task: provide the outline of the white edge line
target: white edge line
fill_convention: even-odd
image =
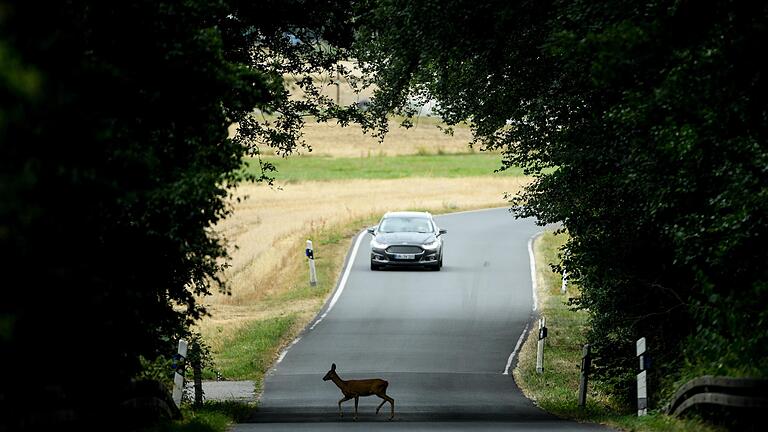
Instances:
[[[537,279],[535,258],[533,250],[533,241],[544,232],[540,232],[533,235],[528,242],[528,249],[530,265],[533,302],[532,310],[536,312],[537,308],[538,299],[537,292]],[[528,331],[531,322],[527,322],[525,327],[518,340],[513,351],[508,358],[503,374],[504,375],[509,375],[509,370],[514,359],[517,354]]]
[[[327,315],[332,309],[338,300],[344,289],[353,265],[361,242],[367,231],[361,231],[354,245],[342,277],[339,283],[339,285],[326,310],[310,327],[309,330],[313,330]]]
[[[348,262],[341,280],[335,293],[331,300],[327,309],[312,325],[309,329],[311,331],[326,317],[337,301],[344,289],[362,239],[367,231],[362,231],[358,236],[349,258]],[[290,348],[300,341],[301,337],[298,337],[287,347],[282,351],[275,364],[281,363],[287,354]]]
[[[301,340],[301,337],[297,337],[297,338],[293,340],[291,344],[282,351],[276,362],[276,364],[277,364],[281,363],[287,354],[288,350],[297,343]]]
[[[534,239],[543,233],[541,232],[534,234],[529,240],[528,243],[528,249],[530,264],[532,294],[533,298],[533,303],[532,310],[536,312],[538,303],[537,288],[538,290],[537,284],[536,263],[533,248],[533,243]]]
[[[513,360],[519,351],[529,328],[530,322],[528,322],[525,327],[519,338],[513,351],[510,355],[508,359],[504,370],[503,375],[509,375],[509,370],[513,361]]]

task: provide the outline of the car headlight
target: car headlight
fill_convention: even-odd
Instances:
[[[435,250],[439,246],[439,242],[436,240],[433,241],[422,245],[422,248],[426,250]]]
[[[386,249],[389,245],[384,243],[379,243],[381,242],[376,241],[376,239],[372,239],[370,244],[373,249],[382,249],[382,250]]]

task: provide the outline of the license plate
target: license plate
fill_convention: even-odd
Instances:
[[[415,254],[396,254],[394,255],[395,259],[413,259],[415,258]]]

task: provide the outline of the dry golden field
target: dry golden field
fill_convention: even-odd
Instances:
[[[408,129],[401,127],[399,122],[392,119],[389,123],[389,132],[382,144],[377,139],[363,134],[361,128],[356,125],[341,127],[337,124],[308,121],[303,130],[303,139],[312,149],[311,153],[301,148],[297,153],[308,156],[355,157],[411,155],[416,154],[452,154],[474,152],[469,146],[471,135],[469,127],[461,125],[453,127],[453,135],[446,134],[438,128],[438,125],[446,127],[436,119],[431,117],[414,118],[414,126]],[[230,126],[230,137],[235,134],[237,126]],[[269,155],[269,151],[263,151],[264,155]]]
[[[408,129],[399,126],[398,122],[390,121],[389,126],[390,130],[383,143],[372,137],[363,135],[361,129],[357,126],[342,128],[334,124],[310,123],[305,127],[305,141],[313,148],[311,155],[341,157],[394,156],[415,154],[466,153],[472,151],[468,146],[471,139],[471,134],[468,127],[453,127],[454,132],[452,136],[444,133],[437,127],[438,123],[434,118],[416,118],[414,122],[414,126]]]
[[[504,206],[503,192],[516,192],[528,180],[524,177],[472,178],[417,178],[386,180],[351,180],[340,182],[307,182],[284,185],[282,191],[258,184],[241,186],[237,194],[248,198],[235,205],[233,214],[216,228],[228,241],[232,267],[225,273],[232,295],[216,294],[203,300],[213,315],[200,323],[201,331],[215,351],[220,343],[244,324],[254,320],[295,313],[300,317],[299,329],[313,317],[323,303],[323,299],[314,299],[285,302],[279,305],[264,301],[292,288],[290,280],[296,275],[286,274],[294,270],[297,252],[303,252],[308,233],[331,225],[341,225],[370,216],[377,216],[389,210],[404,209],[430,209],[436,212],[447,212],[460,209]],[[307,263],[301,262],[299,267],[303,272]],[[350,241],[340,246],[346,250]]]

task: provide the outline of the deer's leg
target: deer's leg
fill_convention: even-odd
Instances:
[[[356,396],[354,397],[355,401],[355,407],[354,420],[356,421],[358,417],[358,406],[359,396]]]
[[[391,412],[390,421],[394,416],[394,399],[388,396],[384,393],[379,393],[381,394],[375,394],[379,397],[383,399],[382,403],[379,405],[376,411],[377,415],[381,408],[386,402],[390,402],[391,406]]]
[[[339,400],[338,404],[340,417],[343,417],[343,414],[341,406],[342,402],[344,402],[351,399],[353,397],[349,396],[345,396],[345,397]]]
[[[383,399],[381,403],[377,408],[376,410],[376,414],[378,414],[381,408],[381,407],[388,401],[379,395],[376,395]]]
[[[391,415],[389,419],[390,420],[392,420],[394,417],[394,408],[395,402],[394,404],[394,399],[384,394],[382,397],[386,400],[384,401],[389,401],[391,405]],[[383,401],[382,404],[383,406]]]

